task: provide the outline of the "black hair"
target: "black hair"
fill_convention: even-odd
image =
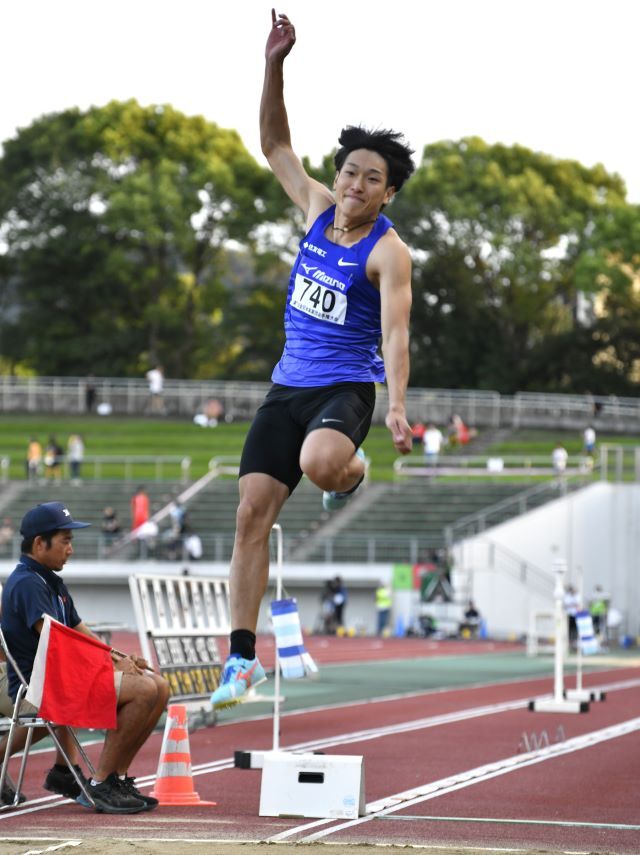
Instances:
[[[57,529],[55,530],[28,537],[24,537],[21,544],[21,554],[30,554],[32,550],[34,541],[36,537],[40,536],[47,545],[48,548],[51,548],[53,537],[64,529]]]
[[[411,156],[415,152],[404,142],[403,134],[390,130],[370,130],[361,126],[347,126],[341,132],[339,139],[340,147],[335,154],[334,161],[337,171],[341,170],[349,153],[355,150],[364,149],[376,152],[385,160],[388,170],[387,187],[392,186],[398,192],[416,168]]]

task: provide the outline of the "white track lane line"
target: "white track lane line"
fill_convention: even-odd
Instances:
[[[287,751],[309,751],[385,737],[399,733],[423,729],[513,710],[525,708],[529,704],[529,699],[520,699],[495,705],[488,705],[384,727],[341,734],[323,739],[300,743],[285,747]],[[52,796],[45,797],[46,803],[42,804],[27,803],[25,807],[15,810],[0,813],[0,821],[55,807],[69,802],[69,800]],[[197,776],[225,770],[234,767],[234,758],[230,757],[204,764],[192,765],[192,776]],[[155,784],[156,774],[136,778],[136,786],[145,787]]]
[[[394,816],[378,814],[377,819],[380,821],[384,820],[399,821],[424,821],[450,823],[472,823],[546,826],[568,828],[579,828],[640,831],[640,825],[618,823],[571,821],[538,820],[530,819],[463,817],[447,816],[413,815],[404,815]]]
[[[575,752],[640,730],[640,718],[634,718],[622,723],[595,731],[531,752],[511,756],[419,787],[404,791],[366,805],[367,816],[340,823],[297,839],[296,843],[311,842],[389,814],[459,790],[550,759]],[[286,830],[269,838],[267,842],[276,842],[296,834],[301,834],[336,821],[324,819]]]
[[[470,708],[456,712],[434,716],[385,727],[342,734],[320,740],[314,740],[281,747],[287,751],[312,751],[351,743],[371,740],[406,732],[438,726],[527,707],[532,697],[496,704]],[[39,799],[27,802],[25,807],[15,810],[0,811],[0,822],[15,817],[57,807],[70,803],[70,800],[55,796],[47,796]],[[192,765],[192,776],[198,776],[226,770],[234,767],[234,758],[225,758],[204,764]],[[606,691],[623,690],[640,686],[640,679],[633,679],[591,688]],[[153,786],[156,780],[156,774],[136,777],[136,786],[143,787]],[[317,824],[327,823],[326,819]]]
[[[82,840],[68,840],[56,845],[49,846],[43,849],[31,849],[19,854],[22,855],[44,855],[44,853],[54,852],[63,849],[82,845]]]

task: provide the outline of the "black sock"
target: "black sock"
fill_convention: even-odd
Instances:
[[[255,658],[256,635],[251,631],[243,629],[240,629],[231,631],[230,638],[230,655],[237,654],[243,658],[251,660]]]

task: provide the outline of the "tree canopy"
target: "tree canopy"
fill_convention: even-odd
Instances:
[[[589,169],[574,161],[560,160],[517,146],[489,145],[476,137],[453,142],[441,142],[425,147],[419,169],[394,203],[390,214],[414,252],[414,305],[412,323],[412,385],[492,389],[504,392],[532,389],[608,392],[629,389],[628,376],[614,376],[599,355],[602,351],[601,328],[608,320],[594,314],[591,303],[600,290],[602,273],[614,276],[611,262],[616,242],[632,222],[640,226],[639,209],[626,203],[623,180],[598,166]],[[617,293],[629,294],[632,282],[622,268],[617,267]],[[632,244],[625,240],[624,250],[629,258]]]
[[[12,305],[2,322],[2,353],[5,359],[25,362],[43,374],[133,374],[159,360],[172,376],[197,376],[201,362],[210,365],[219,343],[220,314],[230,300],[224,284],[229,240],[251,246],[252,232],[263,220],[277,194],[272,176],[249,155],[235,132],[221,129],[200,117],[187,117],[168,106],[142,107],[132,100],[82,112],[75,110],[43,117],[6,144],[0,167],[0,235],[8,249],[2,260],[2,300]]]
[[[133,101],[44,116],[6,143],[0,163],[0,353],[2,364],[49,374],[137,375],[154,362],[162,362],[168,376],[266,380],[281,350],[284,295],[296,236],[285,219],[301,230],[300,220],[269,171],[256,164],[236,133],[165,106],[142,107]],[[458,388],[490,388],[506,393],[530,389],[624,394],[636,391],[640,382],[640,208],[627,202],[623,180],[600,166],[588,168],[575,161],[558,159],[519,146],[491,145],[476,137],[425,146],[416,173],[386,211],[414,255],[411,385]],[[314,175],[330,184],[334,171],[329,153]]]

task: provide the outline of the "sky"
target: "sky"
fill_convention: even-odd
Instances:
[[[600,163],[626,180],[629,201],[640,204],[637,35],[640,27],[640,3],[630,0],[374,0],[288,0],[283,8],[296,26],[297,42],[285,65],[285,92],[294,149],[317,163],[335,147],[341,126],[358,123],[401,130],[419,154],[427,143],[477,134],[490,143],[520,144],[556,157],[575,159],[588,166]],[[237,130],[249,151],[265,166],[259,145],[257,116],[263,73],[264,46],[270,26],[270,4],[261,0],[76,0],[3,2],[0,56],[0,142],[45,113],[135,98],[143,105],[168,103],[187,114],[201,114],[220,126]]]

